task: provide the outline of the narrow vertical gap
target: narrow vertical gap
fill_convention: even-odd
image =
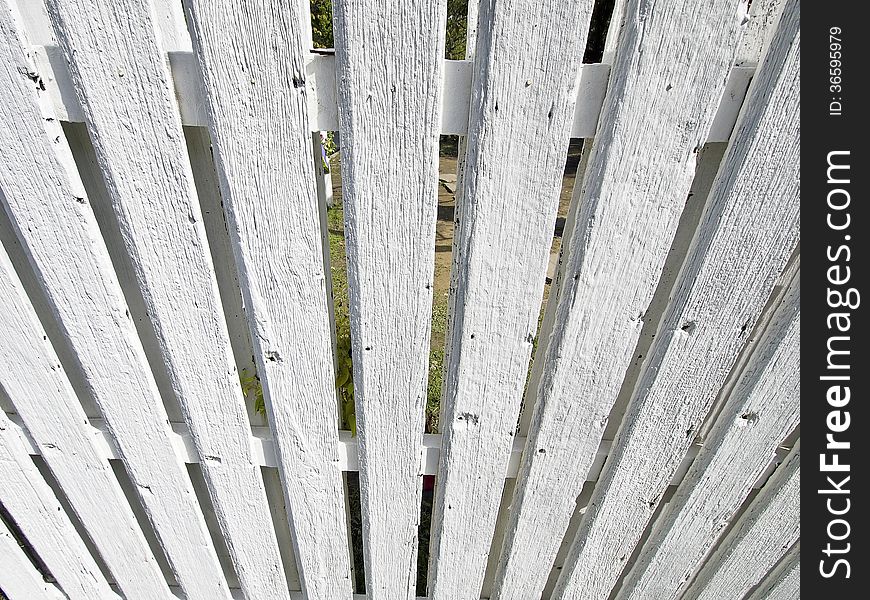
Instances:
[[[177,586],[178,582],[171,567],[158,536],[149,519],[140,498],[139,493],[121,460],[111,459],[109,463],[114,474],[141,530],[152,554],[155,558],[166,581],[169,586]]]
[[[595,481],[586,481],[583,486],[577,499],[574,512],[564,535],[542,595],[542,599],[546,600],[551,598],[554,588],[563,568],[569,551],[586,511],[590,499],[595,487]]]
[[[201,468],[199,464],[186,464],[187,471],[198,503],[206,524],[207,529],[215,548],[218,559],[229,588],[239,588],[240,586],[236,571],[222,532],[219,525],[218,520]]]
[[[480,0],[447,0],[447,11],[445,41],[445,58],[449,60],[462,60],[466,58],[467,52],[467,34],[468,6],[469,2],[475,2]]]
[[[0,502],[0,520],[4,523],[23,552],[40,574],[46,582],[55,583],[56,580],[46,565],[31,544],[25,535],[20,529],[15,521],[5,508]]]
[[[355,594],[366,594],[366,581],[363,552],[363,541],[359,472],[347,472],[347,500],[349,507],[349,531],[354,565],[355,565],[353,586]]]
[[[336,393],[339,405],[339,427],[356,435],[356,416],[354,394],[352,340],[351,335],[347,264],[347,251],[344,227],[344,212],[341,179],[341,155],[336,136],[331,139],[327,136],[323,144],[323,155],[314,158],[319,167],[318,174],[327,169],[332,185],[332,200],[330,205],[325,197],[321,199],[321,208],[325,210],[324,253],[325,267],[329,284],[327,288],[331,293],[327,299],[333,320],[335,341],[334,346],[335,379]]]
[[[60,504],[62,509],[69,519],[75,530],[82,540],[88,551],[94,559],[96,564],[108,583],[114,584],[115,580],[103,559],[101,554],[97,548],[77,514],[71,505],[65,493],[56,479],[42,456],[30,456],[42,476],[51,489]]]
[[[141,290],[116,216],[86,126],[82,123],[64,123],[63,127],[67,140],[107,249],[135,326],[170,421],[182,421],[182,413],[179,402],[174,392],[151,319],[147,312]],[[88,416],[102,416],[98,414]]]
[[[428,597],[428,572],[430,541],[430,536],[436,479],[434,475],[422,475],[422,491],[418,534],[417,575],[416,582],[416,596],[421,597]]]
[[[456,217],[456,201],[458,181],[458,156],[460,148],[460,137],[452,136],[440,136],[439,153],[439,173],[436,223],[434,245],[434,262],[432,300],[432,311],[426,405],[425,410],[426,433],[438,433],[445,372],[445,357],[448,329],[448,321],[453,261],[454,236]]]
[[[251,426],[267,426],[262,388],[255,364],[253,346],[239,282],[239,277],[227,224],[215,166],[210,136],[207,127],[187,127],[183,129],[204,226],[232,351],[244,397]]]
[[[559,289],[561,262],[568,245],[572,225],[570,217],[575,196],[581,184],[586,161],[588,157],[588,148],[583,139],[572,139],[569,143],[564,168],[552,241],[550,249],[543,296],[529,363],[524,390],[524,398],[518,422],[518,435],[527,435],[537,394],[537,388],[543,369],[546,341],[554,325],[555,308]]]
[[[310,0],[309,5],[310,9],[311,27],[311,40],[313,49],[329,49],[334,48],[332,0]]]
[[[517,482],[515,478],[507,478],[504,484],[493,537],[491,543],[480,596],[487,599],[491,596],[495,581],[495,577],[505,538],[507,525],[513,508],[514,493]]]
[[[616,0],[595,0],[591,17],[586,46],[583,59],[583,63],[601,63],[604,54],[607,35],[613,13]]]
[[[293,534],[290,530],[286,498],[284,494],[278,468],[272,467],[261,467],[261,474],[263,479],[273,525],[275,532],[287,584],[290,591],[301,591],[301,585],[298,574],[297,559],[295,551],[296,543],[293,539]],[[311,540],[302,540],[302,543],[311,543]]]
[[[660,518],[668,508],[677,488],[675,485],[671,485],[664,492],[662,498],[656,507],[637,543],[630,555],[623,563],[622,571],[612,587],[608,600],[614,600],[619,592],[625,579],[628,575],[639,557],[651,535],[655,532],[662,522]]]

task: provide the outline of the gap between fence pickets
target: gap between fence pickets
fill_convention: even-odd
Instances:
[[[335,58],[333,54],[310,53],[306,62],[306,69],[309,104],[309,121],[312,131],[339,131],[337,100],[335,84]],[[71,122],[84,122],[84,116],[63,55],[59,47],[35,45],[31,51],[58,119]],[[470,102],[473,61],[445,60],[441,120],[441,135],[466,135]],[[594,138],[609,79],[610,65],[602,63],[582,65],[577,86],[577,99],[570,138]],[[192,52],[168,52],[168,58],[183,125],[207,127],[207,112],[201,89],[198,66]],[[755,70],[754,66],[733,66],[707,139],[707,143],[728,141]]]
[[[269,427],[253,427],[251,439],[252,457],[260,467],[278,468],[274,446]],[[172,442],[179,459],[188,464],[195,464],[200,462],[185,422],[172,422]],[[351,472],[359,471],[357,438],[351,436],[350,432],[342,430],[339,434],[338,466],[342,471]],[[437,475],[441,443],[441,434],[424,434],[421,447],[422,459],[422,475]],[[106,460],[120,460],[117,449],[102,419],[90,419],[94,445]],[[33,442],[17,414],[7,414],[23,446],[31,456],[41,455],[40,447]],[[516,478],[526,437],[514,437],[512,452],[505,477],[509,479]],[[612,440],[602,440],[594,463],[590,470],[588,480],[593,482],[597,479],[611,446]],[[670,484],[677,485],[682,479],[700,448],[700,443],[692,447]],[[790,448],[783,446],[754,486],[755,490],[760,487]]]

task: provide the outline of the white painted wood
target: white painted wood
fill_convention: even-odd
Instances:
[[[50,0],[48,9],[84,110],[87,124],[148,310],[152,318],[173,387],[182,404],[215,509],[243,589],[249,597],[283,598],[288,595],[259,467],[252,462],[249,427],[208,248],[167,65],[163,61],[150,8],[138,2],[88,2],[73,0]]]
[[[3,45],[8,95],[2,104],[0,131],[4,147],[10,150],[7,160],[17,167],[0,172],[6,210],[61,328],[76,356],[89,389],[119,445],[121,455],[180,583],[189,591],[190,597],[217,598],[228,594],[184,468],[171,447],[167,415],[103,240],[59,123],[42,111],[36,84],[15,70],[28,68],[21,41],[8,36]]]
[[[708,135],[730,66],[729,49],[735,45],[735,27],[728,7],[719,2],[658,1],[651,12],[647,4],[632,2],[628,7],[603,112],[584,177],[570,246],[564,259],[566,276],[557,303],[554,332],[546,346],[548,367],[542,377],[520,474],[494,598],[501,600],[532,597],[541,593],[575,506],[575,501],[594,459],[643,326],[643,316],[653,296],[695,174],[696,152]],[[662,64],[662,57],[688,52],[693,60]]]
[[[679,598],[692,575],[713,547],[725,528],[734,518],[756,481],[761,477],[777,449],[798,424],[800,419],[800,281],[797,277],[738,381],[700,452],[656,525],[656,532],[644,542],[644,548],[623,583],[617,599],[646,599],[662,600]]]
[[[18,438],[16,429],[5,415],[1,414],[0,422],[0,501],[70,600],[117,600],[118,596],[111,590],[108,583],[52,491],[41,475]],[[8,567],[4,561],[4,569]]]
[[[421,496],[421,439],[423,435],[431,317],[438,176],[438,151],[446,7],[445,0],[409,3],[398,0],[337,0],[333,5],[342,153],[343,193],[354,364],[354,385],[359,441],[361,503],[367,592],[370,598],[394,600],[414,598],[418,530]]]
[[[798,12],[795,8],[783,22],[751,88],[746,106],[712,187],[705,214],[646,363],[637,384],[619,432],[555,592],[554,598],[607,598],[632,550],[640,539],[661,498],[740,353],[799,238],[799,55]]]
[[[0,347],[0,383],[26,425],[35,443],[40,447],[42,455],[104,559],[113,576],[128,599],[167,598],[168,588],[117,482],[108,465],[96,451],[85,430],[87,420],[35,313],[30,305],[5,251],[0,249],[0,312],[4,317],[0,322],[0,337],[4,342]],[[8,21],[0,24],[4,34],[7,30]]]
[[[798,600],[800,596],[800,542],[798,541],[792,548],[783,560],[770,572],[747,600]]]
[[[578,83],[577,77],[593,3],[521,2],[505,7],[487,1],[481,2],[464,179],[462,217],[454,236],[460,236],[463,252],[454,266],[458,270],[451,335],[450,361],[446,369],[442,430],[443,450],[433,513],[429,585],[432,598],[470,598],[479,596],[495,525],[540,307]]]
[[[776,27],[777,22],[781,14],[785,0],[743,0],[741,4],[751,1],[751,5],[743,23],[741,38],[736,51],[735,64],[739,66],[756,66],[760,60],[763,50],[769,42],[771,36]]]
[[[302,1],[285,5],[270,1],[240,6],[235,1],[187,0],[186,5],[194,49],[201,67],[217,169],[251,329],[260,380],[263,387],[269,424],[274,437],[302,588],[310,600],[348,598],[352,594],[341,473],[337,466],[338,417],[319,205],[315,170],[307,110],[304,60],[305,36],[300,34],[306,12]],[[270,31],[285,42],[278,46],[262,31]]]
[[[312,53],[307,55],[305,64],[309,119],[311,131],[335,131],[339,129],[334,56]],[[444,90],[440,121],[440,132],[444,135],[467,135],[473,66],[472,61],[443,60],[443,82]],[[61,51],[55,46],[35,46],[32,50],[46,84],[47,91],[59,119],[76,122],[84,121],[84,116]],[[579,67],[580,72],[574,116],[570,134],[572,138],[589,138],[594,136],[601,113],[610,71],[609,64],[584,64]],[[202,95],[198,66],[191,52],[173,51],[168,56],[175,90],[183,124],[189,126],[207,126],[208,122],[205,100]],[[754,72],[753,66],[735,66],[728,78],[715,124],[709,130],[707,142],[727,141],[745,96],[749,80]]]
[[[715,600],[723,598],[742,598],[763,580],[765,576],[788,552],[800,538],[800,444],[798,443],[750,505],[701,570],[684,597],[696,600]]]
[[[0,586],[8,600],[54,600],[58,596],[51,591],[52,585],[45,582],[36,568],[30,561],[15,539],[5,523],[0,520],[0,575]]]

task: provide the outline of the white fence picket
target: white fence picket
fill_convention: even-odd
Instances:
[[[60,595],[52,585],[45,582],[38,570],[30,561],[2,519],[0,519],[0,563],[3,567],[0,571],[0,588],[10,600],[57,600]]]
[[[41,447],[43,458],[59,483],[125,596],[130,599],[168,598],[169,590],[118,483],[107,463],[97,452],[86,430],[87,419],[23,289],[5,250],[0,249],[0,314],[5,315],[0,324],[0,383],[23,420],[36,444]]]
[[[286,598],[288,593],[259,467],[252,462],[249,424],[228,337],[177,108],[166,63],[162,57],[149,5],[137,2],[88,2],[73,0],[49,0],[49,11],[60,43],[70,63],[70,69],[113,205],[176,393],[179,398],[201,461],[203,472],[243,590],[250,597]]]
[[[47,300],[76,356],[89,388],[120,448],[120,452],[178,580],[191,597],[226,598],[229,594],[182,462],[177,459],[172,447],[167,416],[107,251],[59,123],[40,109],[38,73],[25,78],[17,68],[30,73],[20,37],[13,32],[14,23],[6,21],[2,52],[4,56],[5,97],[0,108],[0,139],[9,151],[0,178],[6,211],[46,294]]]
[[[711,189],[707,207],[673,295],[627,409],[625,417],[555,590],[554,598],[607,598],[633,549],[641,537],[675,471],[679,468],[718,392],[739,355],[799,238],[799,9],[789,0],[784,18],[749,93],[748,101]]]
[[[785,557],[767,576],[747,600],[800,600],[800,543],[798,541]]]
[[[643,317],[655,290],[695,174],[696,152],[707,137],[730,65],[729,51],[737,41],[731,7],[712,1],[670,0],[656,3],[654,12],[642,1],[628,4],[602,115],[582,182],[583,189],[572,209],[577,211],[570,247],[563,256],[565,277],[559,295],[554,331],[548,343],[545,367],[527,442],[493,597],[502,600],[525,598],[541,593],[575,506],[575,502],[596,455],[610,413],[643,326]],[[693,60],[668,62],[672,56],[688,51]]]
[[[333,3],[336,67],[341,131],[343,195],[347,246],[354,389],[359,436],[361,504],[367,593],[373,600],[414,598],[418,530],[421,496],[421,457],[431,318],[438,174],[439,129],[446,9],[445,0],[417,2],[362,0],[343,0]]]
[[[41,475],[20,441],[12,423],[4,413],[0,415],[0,502],[29,542],[70,600],[118,600],[118,596],[111,590],[108,583],[52,491]],[[10,567],[5,562],[2,571]],[[0,588],[3,583],[0,575]]]
[[[703,447],[656,525],[655,533],[645,541],[644,549],[632,567],[617,598],[636,600],[647,598],[659,600],[679,598],[692,575],[718,539],[726,525],[731,522],[756,481],[762,476],[777,448],[798,425],[800,417],[800,301],[799,276],[794,279],[786,296],[727,401]]]
[[[780,562],[798,540],[800,535],[800,446],[799,441],[790,453],[700,571],[684,597],[699,600],[714,600],[722,598],[742,598],[763,580],[766,574]]]
[[[443,451],[433,512],[429,585],[432,598],[473,598],[480,593],[495,526],[542,297],[576,95],[577,78],[593,3],[529,2],[503,6],[490,2],[481,2],[462,196],[462,214],[455,233],[462,252],[453,268],[459,269],[454,294],[449,360],[446,369],[442,430]]]
[[[195,53],[201,66],[217,169],[252,333],[257,364],[287,502],[302,589],[311,600],[347,598],[352,594],[341,473],[337,467],[338,413],[335,391],[330,322],[326,294],[326,279],[312,146],[308,125],[304,60],[305,36],[299,32],[307,12],[301,0],[287,6],[278,2],[255,3],[242,8],[236,1],[186,0]],[[279,46],[261,32],[270,31],[285,42]]]

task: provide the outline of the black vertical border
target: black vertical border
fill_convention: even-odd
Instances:
[[[870,598],[867,519],[869,482],[866,466],[870,452],[867,382],[870,364],[865,303],[870,303],[866,282],[870,266],[867,182],[870,172],[867,156],[868,130],[864,113],[870,109],[868,73],[870,22],[863,18],[867,5],[861,1],[802,2],[801,63],[801,101],[802,349],[802,424],[802,483],[801,564],[802,594],[807,598],[845,599]],[[849,472],[822,471],[821,460],[831,463],[836,453],[840,464],[849,465]],[[849,386],[850,400],[845,404],[845,390],[832,391],[834,406],[827,399],[832,385]],[[829,433],[836,442],[849,442],[849,449],[827,449]],[[852,307],[831,305],[839,302],[837,293],[850,294]],[[828,160],[851,168],[831,170],[831,178],[841,182],[828,182]],[[829,375],[848,376],[848,381],[822,380]],[[840,365],[849,364],[848,368],[829,369],[828,358]],[[829,346],[839,351],[847,350],[849,354],[829,355]],[[839,485],[850,493],[826,493]],[[843,430],[847,417],[849,422],[846,431],[832,432],[830,426]],[[846,207],[835,210],[828,205],[829,193],[833,205]],[[831,317],[832,313],[848,314],[848,318]],[[836,516],[829,511],[842,511],[849,511]]]

